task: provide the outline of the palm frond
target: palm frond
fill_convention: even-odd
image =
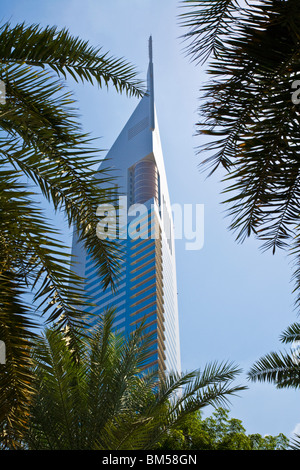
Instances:
[[[291,325],[281,334],[280,339],[282,342],[283,343],[288,344],[286,343],[291,343],[295,342],[300,341],[300,324],[298,323],[294,323]]]
[[[221,164],[229,173],[225,181],[236,180],[235,184],[228,187],[226,192],[232,192],[234,196],[224,201],[230,205],[229,214],[234,218],[230,228],[238,231],[237,238],[242,240],[253,232],[265,241],[265,248],[285,247],[299,212],[298,203],[299,189],[298,166],[298,143],[299,111],[293,104],[291,98],[291,84],[298,72],[300,59],[298,46],[300,25],[297,21],[299,17],[299,7],[293,2],[274,2],[265,0],[258,5],[246,6],[237,18],[238,30],[234,36],[224,29],[225,39],[230,45],[211,61],[208,72],[214,78],[204,86],[204,93],[199,111],[202,118],[198,125],[200,134],[207,134],[215,139],[200,148],[201,152],[219,150],[204,161],[205,166],[213,166],[213,171]],[[218,35],[218,29],[214,22],[216,18],[210,10],[207,2],[200,2],[199,9],[192,12],[204,29],[200,31],[202,40],[206,41],[206,15],[211,22],[207,28]],[[213,6],[221,16],[231,2],[215,1]]]
[[[6,440],[12,443],[19,439],[28,415],[27,408],[31,398],[29,390],[32,385],[32,372],[27,347],[32,336],[29,318],[38,314],[47,322],[54,322],[71,348],[73,359],[78,358],[80,347],[78,328],[83,328],[83,308],[90,300],[82,290],[82,280],[73,271],[74,260],[69,254],[69,249],[61,241],[61,235],[46,218],[39,204],[43,197],[50,203],[53,209],[64,213],[67,224],[75,230],[79,238],[96,262],[104,287],[110,284],[113,289],[118,275],[120,252],[119,246],[110,241],[100,240],[97,236],[96,229],[98,222],[96,211],[99,204],[114,201],[117,195],[105,187],[112,185],[113,178],[108,170],[102,169],[95,173],[95,166],[100,164],[99,149],[94,148],[88,134],[83,133],[78,117],[78,110],[71,93],[65,91],[66,78],[109,86],[133,96],[140,96],[143,92],[134,68],[122,59],[116,59],[92,47],[88,43],[70,35],[68,31],[55,28],[21,24],[12,27],[8,22],[0,26],[0,80],[5,83],[6,99],[0,105],[0,244],[2,296],[6,303],[1,312],[1,333],[8,343],[9,360],[1,387],[2,392],[0,424]],[[22,304],[17,291],[14,298],[9,282],[10,276],[18,281],[23,293],[30,296],[31,305]],[[14,342],[20,345],[20,360],[17,368],[14,361],[19,357]],[[15,313],[10,311],[7,299],[11,299],[11,309],[19,307]],[[16,415],[22,425],[18,429]]]
[[[291,249],[296,261],[296,267],[294,275],[297,308],[299,304],[299,248],[298,244],[299,228],[300,169],[299,164],[299,133],[300,115],[299,108],[292,99],[293,83],[299,79],[300,61],[300,5],[296,0],[284,1],[263,0],[259,2],[240,2],[215,0],[211,2],[198,1],[187,1],[182,4],[191,9],[183,18],[183,27],[187,29],[186,37],[192,41],[188,53],[194,58],[210,59],[207,72],[210,78],[203,87],[199,109],[199,121],[197,125],[197,135],[209,136],[209,141],[197,149],[200,155],[205,154],[200,166],[211,174],[218,169],[222,172],[222,180],[226,186],[223,195],[229,219],[229,229],[236,233],[236,240],[240,242],[253,235],[262,242],[262,250]]]
[[[72,36],[66,28],[59,30],[55,27],[48,26],[44,28],[37,24],[32,25],[18,24],[13,27],[8,23],[1,25],[0,34],[0,59],[1,63],[20,64],[26,63],[31,66],[45,68],[46,65],[57,74],[65,78],[70,75],[75,81],[88,82],[92,83],[96,82],[100,87],[111,84],[118,92],[125,92],[130,95],[141,96],[143,92],[141,81],[137,80],[135,68],[123,59],[114,58],[107,53],[103,53],[100,48],[90,46],[88,42],[78,37]]]
[[[85,239],[86,246],[99,261],[99,268],[105,287],[110,283],[114,284],[114,272],[117,273],[119,248],[113,242],[109,244],[105,241],[99,240],[96,235],[96,228],[98,221],[96,214],[97,207],[104,201],[110,200],[114,201],[116,197],[113,192],[105,190],[104,186],[112,182],[112,178],[109,174],[108,170],[102,169],[96,178],[94,167],[99,162],[94,155],[99,153],[90,146],[91,142],[86,135],[80,133],[78,124],[73,121],[74,117],[69,107],[73,102],[68,95],[63,95],[60,100],[56,95],[52,96],[57,87],[56,82],[52,82],[45,72],[37,73],[16,67],[6,69],[5,75],[7,82],[15,84],[12,88],[8,85],[8,91],[12,93],[12,97],[19,96],[16,100],[8,98],[2,123],[4,129],[13,136],[8,141],[4,135],[0,141],[2,154],[13,167],[19,169],[37,185],[46,199],[52,203],[55,210],[63,210],[66,214],[69,225],[75,227],[81,237]],[[19,87],[22,92],[16,91]],[[44,126],[41,120],[45,119]]]
[[[300,450],[300,435],[296,434],[294,438],[290,440],[290,444],[289,446],[290,450]]]
[[[222,51],[224,47],[223,40],[231,36],[234,30],[236,19],[235,12],[241,13],[241,7],[237,0],[213,0],[209,2],[202,0],[184,0],[179,4],[182,8],[190,10],[180,14],[181,25],[189,30],[183,37],[189,44],[186,49],[188,54],[198,63],[204,63],[211,55],[218,56]]]
[[[275,384],[277,388],[293,388],[298,389],[300,384],[299,379],[299,360],[291,354],[284,352],[279,353],[273,352],[268,354],[255,363],[249,371],[249,378],[253,381],[263,381],[273,383]]]
[[[182,423],[191,414],[209,405],[215,406],[228,405],[229,397],[235,395],[241,391],[245,390],[247,387],[239,385],[234,385],[232,382],[240,370],[231,364],[221,364],[214,363],[206,365],[203,371],[195,371],[182,374],[168,374],[165,378],[160,380],[158,387],[154,389],[154,394],[152,398],[148,396],[148,400],[140,417],[136,417],[134,428],[129,429],[127,434],[124,433],[122,441],[122,448],[124,449],[131,445],[135,449],[153,449],[163,439],[167,437],[168,433]]]
[[[36,337],[34,330],[37,326],[37,322],[33,321],[32,313],[29,308],[24,302],[24,287],[22,279],[13,272],[6,271],[2,271],[0,275],[1,294],[0,305],[0,337],[5,345],[5,363],[0,365],[0,449],[12,449],[17,448],[28,425],[29,415],[29,406],[32,401],[34,393],[32,367],[32,361],[30,352],[33,342]]]
[[[50,328],[35,344],[33,357],[36,393],[31,407],[31,415],[29,431],[24,438],[24,446],[29,449],[67,449],[128,450],[151,449],[189,414],[208,404],[217,405],[245,388],[232,383],[240,369],[230,364],[223,364],[219,366],[215,363],[203,369],[202,374],[198,371],[180,375],[170,375],[163,381],[157,382],[157,371],[143,371],[143,366],[151,345],[151,339],[145,325],[141,325],[130,337],[119,336],[114,333],[114,311],[109,309],[78,343],[78,354],[74,355],[65,335],[56,329]]]

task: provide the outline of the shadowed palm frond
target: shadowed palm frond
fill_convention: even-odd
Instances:
[[[242,8],[237,0],[212,0],[208,2],[205,0],[183,0],[180,4],[184,11],[180,16],[182,26],[188,28],[188,32],[183,35],[183,38],[190,43],[186,48],[186,52],[198,63],[202,64],[212,55],[216,57],[224,50],[224,42],[233,35],[236,21],[237,23],[236,13],[241,14]]]
[[[193,57],[205,55],[209,60],[207,72],[210,78],[203,88],[199,110],[198,135],[209,136],[209,141],[198,148],[199,154],[206,153],[200,166],[213,172],[220,168],[226,188],[223,193],[228,215],[231,221],[229,228],[236,233],[236,240],[242,242],[252,234],[261,241],[263,250],[291,249],[296,262],[295,279],[296,305],[299,306],[299,249],[298,245],[300,184],[299,145],[300,109],[292,94],[300,75],[300,3],[296,0],[283,1],[269,0],[240,2],[236,1],[215,0],[211,2],[183,1],[189,12],[181,14],[182,26],[188,30],[184,37],[191,42],[189,53]]]
[[[1,296],[0,303],[0,337],[5,345],[5,363],[0,365],[0,449],[13,449],[17,448],[22,437],[27,428],[29,419],[29,407],[34,393],[32,367],[32,360],[30,352],[33,342],[36,337],[33,331],[37,324],[33,319],[29,306],[24,301],[23,296],[25,292],[22,278],[12,273],[3,271],[0,275]]]

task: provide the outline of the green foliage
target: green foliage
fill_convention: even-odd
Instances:
[[[199,412],[190,415],[179,428],[173,430],[165,440],[161,442],[159,448],[165,450],[242,450],[283,450],[288,448],[288,439],[282,434],[275,436],[267,436],[263,437],[259,434],[253,434],[247,435],[241,421],[233,418],[229,418],[229,411],[223,408],[218,408],[210,417],[203,419]]]
[[[202,370],[179,375],[171,375],[158,379],[157,370],[142,372],[150,352],[153,336],[143,324],[129,337],[116,336],[113,332],[113,311],[108,311],[89,334],[79,341],[75,350],[71,347],[66,336],[56,329],[47,329],[43,336],[36,341],[33,352],[34,395],[29,412],[29,430],[14,444],[17,449],[50,450],[129,450],[152,449],[171,432],[176,429],[198,410],[210,404],[216,406],[222,403],[227,403],[229,397],[246,388],[233,384],[240,370],[230,364],[208,365]]]
[[[68,332],[69,339],[76,344],[77,328],[82,324],[82,305],[90,300],[82,292],[80,278],[73,273],[70,251],[61,241],[61,234],[46,217],[41,201],[63,214],[68,227],[73,227],[79,238],[97,262],[99,273],[103,279],[103,286],[114,285],[117,278],[120,253],[116,245],[97,238],[96,233],[97,218],[96,209],[100,203],[114,200],[116,194],[103,188],[112,184],[112,177],[108,170],[103,168],[95,174],[95,165],[99,166],[100,152],[93,145],[91,138],[82,131],[74,99],[66,87],[68,77],[76,81],[111,86],[120,92],[138,96],[143,92],[133,67],[122,60],[111,57],[78,38],[71,36],[67,30],[60,31],[56,28],[19,24],[13,27],[7,22],[0,27],[0,84],[5,86],[5,100],[1,95],[0,112],[0,283],[1,287],[0,318],[0,339],[5,342],[7,355],[6,364],[0,366],[0,439],[11,446],[25,425],[32,393],[32,375],[29,349],[34,339],[34,324],[43,321],[56,323],[56,327]]]

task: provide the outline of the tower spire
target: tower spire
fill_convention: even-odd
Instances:
[[[149,62],[147,80],[147,88],[148,88],[147,92],[149,96],[150,116],[150,129],[153,131],[155,127],[154,110],[154,91],[153,70],[153,53],[152,40],[152,36],[150,35],[148,44],[149,52]]]
[[[150,34],[149,41],[149,63],[152,63],[153,59],[152,41],[152,37]]]

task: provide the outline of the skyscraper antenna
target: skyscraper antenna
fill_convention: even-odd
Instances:
[[[153,58],[152,43],[152,36],[150,36],[149,39],[149,60],[151,63]]]
[[[152,53],[153,55],[152,44],[152,37],[150,34],[149,41],[149,63],[147,79],[147,86],[148,92],[150,99],[149,103],[150,107],[150,129],[153,131],[155,127],[154,110],[154,94],[153,73],[153,65],[152,58],[153,60]]]

